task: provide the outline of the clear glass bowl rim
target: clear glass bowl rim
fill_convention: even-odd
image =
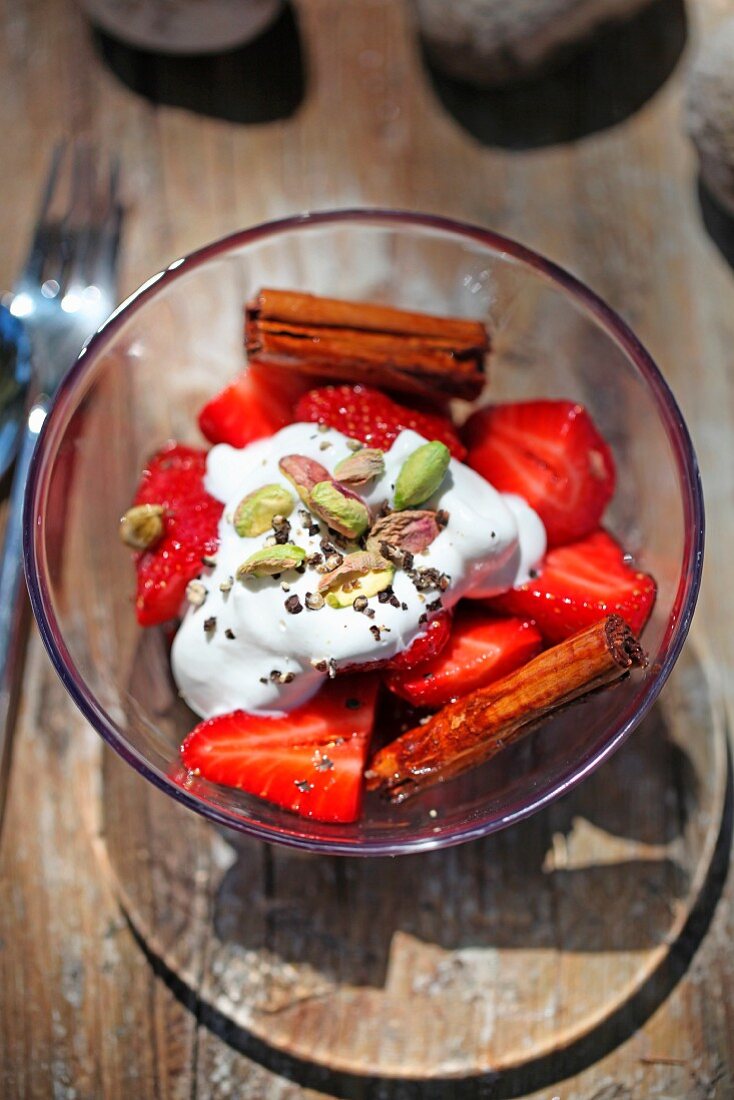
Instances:
[[[522,244],[493,231],[444,216],[387,208],[349,208],[309,212],[264,223],[230,234],[176,260],[151,277],[121,303],[88,342],[60,386],[41,431],[31,463],[24,502],[24,564],[31,603],[41,637],[55,669],[78,709],[107,743],[140,774],[170,796],[219,825],[259,838],[316,853],[356,856],[389,856],[432,850],[480,838],[526,818],[580,783],[621,745],[651,709],[678,658],[689,629],[700,588],[704,543],[704,504],[700,473],[690,434],[670,388],[652,358],[631,329],[603,299],[568,271]],[[482,244],[527,266],[576,302],[623,351],[638,369],[653,396],[672,448],[684,494],[684,559],[681,578],[666,633],[663,655],[636,706],[628,706],[608,728],[606,737],[582,758],[575,761],[554,781],[541,786],[508,813],[495,813],[426,837],[398,840],[387,838],[351,841],[312,839],[304,832],[307,824],[295,817],[293,831],[259,824],[225,812],[190,793],[154,767],[126,741],[125,735],[105,712],[72,661],[54,612],[44,565],[44,519],[40,504],[45,498],[51,471],[50,457],[68,422],[67,413],[74,408],[76,391],[129,316],[166,285],[217,256],[264,238],[304,228],[341,223],[408,226],[436,230]]]

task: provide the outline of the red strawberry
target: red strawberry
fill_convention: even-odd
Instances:
[[[612,537],[601,529],[584,539],[549,552],[537,577],[501,596],[487,601],[487,605],[497,610],[534,619],[543,636],[552,643],[558,642],[612,613],[619,613],[636,633],[640,632],[649,618],[656,597],[656,584],[651,576],[633,569],[625,559],[624,551]]]
[[[478,411],[466,422],[465,437],[469,450],[467,462],[500,491],[520,494],[538,512],[546,528],[549,546],[561,545],[581,538],[595,530],[614,491],[615,471],[611,452],[583,406],[567,401],[542,400],[493,406]]]
[[[466,454],[466,449],[461,442],[451,421],[440,415],[413,410],[395,402],[380,391],[363,385],[340,385],[313,389],[300,398],[295,409],[295,419],[299,421],[323,423],[335,428],[347,435],[377,448],[388,449],[403,429],[412,429],[428,439],[442,441],[454,457],[462,461]]]
[[[305,383],[276,368],[266,368],[252,363],[247,370],[241,373],[201,409],[198,417],[200,430],[212,444],[227,443],[235,447],[242,447],[255,440],[271,435],[293,420],[293,407],[298,396],[304,392]]]
[[[165,532],[163,538],[150,549],[137,556],[137,585],[136,612],[139,623],[144,626],[156,625],[177,616],[184,597],[187,583],[202,571],[202,556],[215,553],[218,547],[218,525],[223,505],[204,490],[203,481],[206,465],[206,452],[172,442],[156,454],[144,468],[135,498],[135,504],[161,504],[165,509]]]
[[[409,647],[396,655],[387,662],[387,667],[394,670],[405,671],[412,669],[435,657],[445,648],[451,636],[452,628],[452,615],[450,611],[445,610],[438,613],[427,625],[425,631],[416,637]]]
[[[450,611],[443,609],[430,620],[423,633],[419,634],[408,647],[391,658],[356,664],[347,666],[343,671],[347,673],[364,672],[375,670],[391,669],[406,671],[424,663],[434,657],[444,649],[451,635],[452,615]]]
[[[483,687],[521,666],[537,654],[542,647],[542,636],[532,624],[519,618],[500,618],[490,615],[483,609],[462,607],[456,615],[449,643],[440,655],[410,670],[389,673],[385,682],[391,690],[415,706],[439,707],[478,688]]]
[[[250,714],[241,710],[202,722],[187,737],[181,747],[183,763],[187,769],[213,782],[241,789],[308,818],[322,821],[347,823],[357,819],[361,810],[363,772],[373,723],[378,684],[377,676],[342,677],[327,683],[316,697],[283,717]]]

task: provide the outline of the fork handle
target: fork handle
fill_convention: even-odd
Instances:
[[[3,823],[18,699],[24,665],[30,608],[23,573],[23,503],[30,464],[40,430],[47,414],[49,403],[46,398],[39,398],[30,409],[24,428],[16,462],[8,507],[6,527],[0,561],[0,692],[0,831]]]

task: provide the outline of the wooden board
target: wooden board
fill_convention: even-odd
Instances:
[[[683,931],[705,883],[720,834],[728,771],[722,717],[714,711],[701,662],[689,646],[659,703],[631,741],[584,785],[553,807],[507,832],[450,850],[394,859],[343,859],[304,855],[214,828],[143,783],[117,757],[106,756],[103,778],[103,860],[133,928],[159,966],[231,1026],[302,1063],[352,1075],[437,1079],[513,1070],[577,1044],[637,998],[651,1009],[669,984],[670,955],[680,950]]]
[[[734,590],[728,582],[734,533],[732,437],[734,426],[734,287],[730,225],[721,225],[717,247],[706,233],[697,194],[695,159],[682,127],[681,103],[685,70],[701,36],[734,11],[734,0],[687,0],[687,49],[665,84],[628,118],[621,112],[630,76],[640,82],[652,54],[665,55],[638,36],[623,50],[597,51],[582,80],[550,82],[531,100],[510,93],[498,99],[492,124],[515,136],[518,122],[548,138],[578,117],[615,114],[617,124],[574,142],[522,150],[483,145],[436,95],[411,32],[408,0],[295,0],[308,81],[302,105],[294,115],[264,126],[243,125],[156,103],[171,75],[155,56],[134,58],[142,87],[126,86],[93,43],[77,0],[0,1],[0,117],[3,122],[0,288],[9,287],[24,257],[49,148],[62,134],[83,133],[121,155],[128,201],[122,293],[187,250],[247,224],[301,210],[367,203],[436,211],[483,224],[523,240],[578,273],[623,313],[660,363],[692,430],[702,468],[708,508],[707,563],[695,627],[709,642],[704,661],[731,713],[734,700]],[[734,883],[725,842],[718,847],[707,885],[677,947],[616,1015],[552,1058],[464,1086],[439,1080],[416,1085],[336,1076],[254,1040],[145,958],[95,857],[100,744],[67,697],[35,638],[31,644],[0,865],[0,1094],[10,1098],[100,1100],[330,1100],[449,1100],[524,1096],[533,1100],[730,1100],[734,1094]],[[197,913],[203,923],[195,948],[202,983],[209,974],[207,933],[221,950],[205,906],[211,855],[203,840],[188,853],[202,880],[192,900],[185,876],[158,928],[190,928]],[[240,103],[240,57],[212,59],[212,93]],[[149,790],[151,822],[174,846],[184,815]],[[682,2],[652,4],[659,39],[676,43]],[[565,901],[557,875],[558,928],[577,927],[583,906]],[[567,812],[560,803],[547,818],[541,844],[565,835]],[[521,883],[512,897],[515,927],[534,929]],[[259,912],[280,944],[289,910]],[[496,877],[480,896],[491,928]],[[475,858],[467,848],[443,857],[450,869]],[[134,864],[152,898],[143,850]],[[455,906],[447,906],[446,928],[459,928]],[[337,966],[354,975],[350,956],[337,955]],[[130,820],[130,841],[139,842],[143,826]],[[603,793],[603,771],[588,790]],[[319,960],[324,958],[326,937],[318,935]],[[186,62],[187,94],[195,68]],[[504,852],[511,833],[490,850]],[[603,999],[603,982],[587,1002]],[[539,822],[518,833],[531,839]],[[346,906],[344,922],[360,916]]]

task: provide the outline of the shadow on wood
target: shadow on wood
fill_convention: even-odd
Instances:
[[[334,1071],[275,1049],[250,1032],[235,1025],[224,1013],[198,999],[189,986],[153,953],[132,923],[132,931],[154,970],[202,1024],[235,1049],[284,1078],[344,1100],[512,1100],[576,1074],[604,1057],[641,1027],[667,997],[684,974],[709,927],[727,877],[733,832],[733,811],[731,757],[727,756],[726,800],[714,854],[702,890],[680,934],[661,966],[652,972],[646,982],[600,1026],[549,1055],[529,1059],[525,1064],[503,1072],[467,1077],[463,1079],[435,1077],[429,1080],[390,1079]]]
[[[256,39],[239,48],[218,54],[166,55],[131,47],[97,29],[92,32],[97,53],[119,80],[132,90],[154,103],[184,108],[196,113],[237,123],[266,123],[289,117],[298,109],[305,95],[306,76],[298,26],[291,6],[287,3],[277,20]]]
[[[424,49],[424,61],[435,93],[445,108],[463,128],[483,144],[518,150],[569,142],[620,123],[642,107],[655,94],[672,73],[686,44],[687,24],[684,0],[656,0],[648,7],[623,23],[601,28],[590,43],[548,74],[504,87],[484,90],[448,78],[437,69]]]
[[[704,182],[699,178],[697,189],[702,221],[708,235],[717,247],[719,251],[730,267],[734,268],[734,216],[725,209],[711,193]]]
[[[731,772],[721,714],[713,707],[700,661],[688,646],[654,708],[628,743],[584,783],[540,813],[503,832],[461,846],[395,859],[336,859],[268,845],[209,825],[142,781],[124,761],[108,752],[103,771],[105,863],[124,910],[155,968],[204,1023],[232,1046],[284,1076],[339,1097],[393,1100],[423,1097],[512,1097],[578,1071],[617,1046],[647,1019],[683,974],[710,921],[724,883],[731,840]],[[133,676],[140,691],[150,652]],[[160,700],[164,713],[171,705],[165,691]]]
[[[688,756],[669,736],[660,707],[656,707],[631,743],[568,797],[509,830],[455,848],[388,860],[309,857],[289,849],[274,849],[232,833],[224,834],[237,856],[217,890],[212,916],[217,939],[247,951],[272,950],[287,964],[315,966],[335,982],[381,988],[388,982],[392,940],[398,931],[451,952],[473,949],[558,949],[576,952],[640,951],[658,944],[677,900],[686,895],[688,870],[668,856],[669,846],[682,836],[697,795],[696,777]],[[262,912],[263,920],[242,920],[254,903]],[[634,855],[640,844],[650,850]]]

